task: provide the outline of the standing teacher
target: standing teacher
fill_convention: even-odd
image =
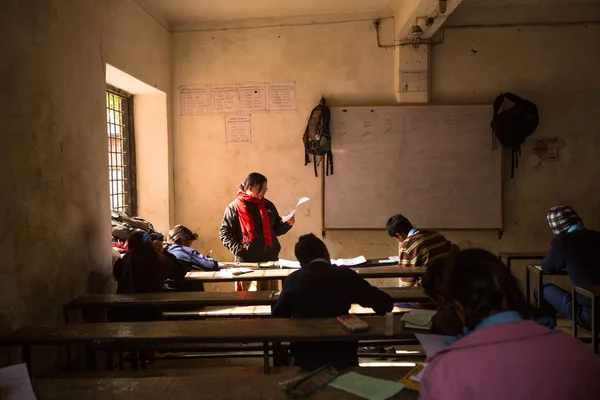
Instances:
[[[261,174],[253,172],[247,176],[239,188],[236,197],[226,208],[220,230],[220,238],[224,246],[234,254],[237,262],[249,262],[256,263],[260,262],[277,261],[281,247],[277,237],[286,234],[296,222],[294,217],[284,223],[274,204],[264,197],[268,189],[267,184],[267,178]],[[278,281],[260,281],[257,286],[257,290],[277,290]],[[245,290],[249,289],[251,282],[246,282],[241,286],[239,281],[237,287],[240,291],[240,286]]]

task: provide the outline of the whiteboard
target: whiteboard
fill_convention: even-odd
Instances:
[[[324,178],[323,229],[384,229],[388,217],[398,213],[404,214],[416,227],[438,229],[502,229],[502,198],[501,194],[502,151],[500,146],[495,145],[490,125],[493,113],[491,105],[468,105],[446,106],[425,105],[417,106],[332,107],[330,126],[334,167],[334,174]]]

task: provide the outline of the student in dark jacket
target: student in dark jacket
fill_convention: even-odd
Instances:
[[[142,231],[133,231],[127,240],[128,250],[123,257],[115,262],[113,269],[113,275],[118,284],[117,293],[144,293],[159,292],[163,291],[164,273],[162,265],[159,261],[156,252],[149,235]],[[150,321],[162,319],[162,314],[158,308],[146,307],[140,308],[132,307],[109,310],[108,317],[110,321]]]
[[[548,222],[555,236],[551,243],[550,250],[541,263],[542,271],[549,273],[554,273],[562,270],[566,271],[573,285],[590,286],[600,285],[600,232],[585,228],[582,220],[572,208],[567,206],[559,206],[551,208],[547,215]],[[572,294],[551,283],[545,283],[543,287],[543,299],[557,311],[568,318],[572,315]],[[578,323],[589,330],[591,326],[591,303],[589,299],[579,295],[577,299],[579,305],[577,319]]]
[[[349,268],[330,265],[330,256],[326,245],[312,233],[300,237],[295,247],[295,255],[301,265],[300,269],[294,272],[286,279],[280,296],[273,311],[273,318],[311,318],[334,317],[347,314],[352,304],[357,303],[364,307],[371,308],[379,315],[393,310],[393,302],[389,295],[372,286],[355,272]],[[338,342],[326,343],[291,343],[290,347],[293,357],[293,364],[311,370],[330,364],[339,369],[343,369],[358,365],[358,343]]]
[[[257,173],[250,173],[240,186],[235,199],[226,207],[220,230],[220,238],[224,246],[234,255],[237,262],[250,262],[255,263],[260,262],[277,261],[281,247],[277,237],[285,234],[291,229],[295,222],[294,216],[286,222],[283,222],[274,204],[265,198],[266,193],[268,189],[266,176]],[[260,282],[259,290],[277,289],[278,281],[272,282]]]

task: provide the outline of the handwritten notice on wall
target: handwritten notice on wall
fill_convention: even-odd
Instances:
[[[251,115],[225,115],[226,139],[227,143],[252,143],[252,130]]]
[[[295,82],[281,83],[249,82],[249,83],[185,86],[180,87],[181,115],[233,114],[242,113],[279,111],[293,111],[297,110],[296,99],[296,86]]]
[[[268,85],[269,105],[270,111],[283,111],[296,110],[296,87],[295,83],[271,83]]]
[[[267,111],[266,87],[266,83],[249,83],[245,84],[239,84],[240,108],[242,112],[261,111]]]
[[[239,102],[238,85],[233,84],[229,85],[212,85],[211,88],[212,112],[216,114],[225,113],[225,114],[232,113],[237,113],[239,110]]]
[[[202,85],[200,86],[194,86],[182,87],[180,91],[180,97],[181,115],[205,115],[209,113],[210,108],[209,85]]]
[[[400,71],[400,92],[427,92],[428,82],[428,74],[427,70],[415,70],[411,71]]]

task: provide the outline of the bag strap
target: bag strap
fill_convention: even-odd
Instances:
[[[314,169],[315,177],[318,177],[317,168],[317,164],[316,155],[313,155],[313,159]]]
[[[494,115],[498,115],[498,113],[505,99],[507,99],[511,101],[516,104],[521,104],[526,101],[525,100],[519,96],[509,92],[505,92],[498,96],[495,100],[493,104]]]

